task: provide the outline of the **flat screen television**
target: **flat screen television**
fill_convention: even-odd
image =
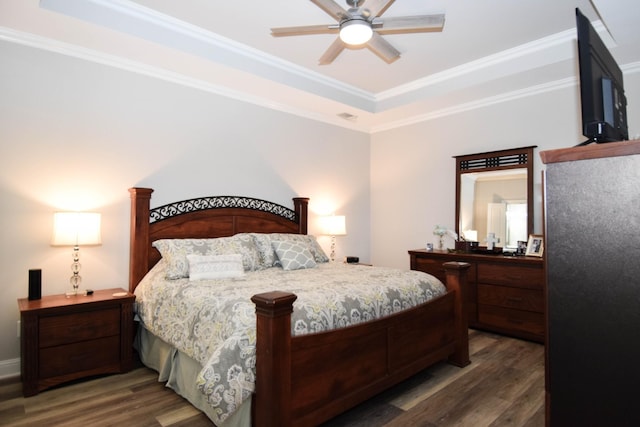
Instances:
[[[583,135],[588,139],[580,145],[584,145],[594,142],[599,143],[620,141],[628,139],[628,131],[626,111],[626,98],[624,93],[623,74],[610,52],[593,27],[588,19],[576,7],[576,13],[579,69]]]

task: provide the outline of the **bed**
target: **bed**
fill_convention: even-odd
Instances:
[[[238,404],[232,415],[224,417],[223,425],[294,426],[318,425],[437,362],[444,360],[461,367],[469,364],[467,319],[465,307],[467,263],[446,263],[446,288],[435,297],[405,309],[392,312],[376,320],[356,322],[346,327],[299,335],[292,332],[292,318],[297,294],[281,291],[275,284],[248,297],[255,308],[255,344],[253,390],[251,397]],[[129,289],[134,293],[139,284],[148,282],[151,276],[167,266],[153,242],[181,239],[209,239],[245,235],[307,235],[308,198],[293,198],[294,209],[258,199],[225,196],[185,200],[150,209],[152,188],[131,188],[131,224]],[[159,380],[163,381],[213,420],[221,420],[210,404],[210,398],[202,394],[204,370],[201,362],[153,333],[151,325],[140,324],[136,340],[136,347],[144,364],[159,372]],[[343,269],[352,276],[392,275],[397,273],[376,267],[329,265],[318,267],[319,273],[329,277],[333,270]],[[404,272],[413,278],[427,273]],[[257,274],[275,275],[274,268]]]

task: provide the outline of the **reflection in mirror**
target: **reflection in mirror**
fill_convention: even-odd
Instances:
[[[527,223],[527,170],[522,168],[503,171],[495,171],[468,173],[460,175],[461,184],[460,203],[460,222],[459,226],[463,236],[467,240],[477,241],[478,236],[484,237],[493,232],[498,240],[498,245],[510,249],[516,249],[518,240],[524,241],[528,240]]]
[[[511,251],[518,247],[518,241],[526,241],[533,228],[533,211],[532,200],[533,178],[532,174],[533,164],[533,147],[525,147],[517,149],[475,154],[456,157],[457,166],[456,183],[456,230],[466,241],[479,241],[481,246],[486,246],[488,236],[493,233],[498,241],[495,245]]]

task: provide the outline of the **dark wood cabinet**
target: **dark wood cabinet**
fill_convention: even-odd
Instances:
[[[450,253],[446,251],[409,250],[411,269],[427,272],[444,281],[444,263],[450,261],[466,262],[471,265],[468,276],[469,288],[468,297],[469,327],[486,330],[544,343],[545,331],[544,264],[542,258],[464,253]]]
[[[545,165],[546,254],[548,271],[548,333],[546,357],[547,426],[639,426],[638,389],[640,382],[640,229],[640,141],[627,141],[541,152]]]
[[[46,296],[39,300],[18,299],[18,303],[21,314],[21,363],[23,390],[25,396],[33,395],[47,388],[69,381],[84,377],[101,374],[126,372],[132,368],[133,318],[133,308],[134,296],[122,289],[96,290],[93,295],[83,295],[71,296],[62,295]]]

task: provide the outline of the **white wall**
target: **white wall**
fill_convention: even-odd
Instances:
[[[19,316],[16,299],[27,296],[28,268],[43,269],[43,296],[68,291],[72,248],[50,247],[52,213],[57,210],[94,210],[102,213],[102,246],[81,248],[83,288],[128,287],[129,186],[147,186],[155,189],[152,206],[197,196],[238,195],[263,198],[292,208],[292,196],[310,197],[311,233],[316,233],[315,215],[334,213],[346,215],[348,235],[337,239],[337,257],[352,253],[369,261],[369,136],[146,77],[36,49],[0,42],[0,216],[0,360],[6,369],[13,370],[20,351],[15,326]],[[321,237],[321,243],[329,251],[329,237]],[[0,361],[0,377],[4,367]]]
[[[347,216],[347,236],[338,237],[337,256],[356,255],[375,264],[408,268],[407,250],[435,241],[432,231],[436,223],[454,227],[455,155],[533,145],[537,145],[535,170],[536,233],[541,231],[541,163],[537,154],[541,150],[569,147],[581,141],[577,87],[526,98],[379,133],[371,136],[277,112],[146,77],[26,47],[0,42],[0,308],[0,374],[14,373],[20,349],[15,326],[19,316],[16,299],[27,296],[27,272],[30,267],[43,269],[43,295],[67,291],[71,249],[49,247],[53,211],[66,209],[95,210],[103,213],[103,245],[81,250],[83,286],[97,289],[128,285],[129,202],[127,188],[134,186],[154,187],[153,206],[180,199],[208,195],[232,194],[263,198],[291,207],[291,196],[310,196],[312,215],[333,212]],[[640,134],[640,76],[639,74],[625,76],[629,105],[630,135]],[[328,250],[328,237],[320,240]],[[310,233],[318,232],[312,222]]]
[[[578,86],[490,106],[373,135],[371,145],[371,222],[372,260],[374,264],[405,268],[409,266],[408,250],[425,247],[426,242],[438,242],[432,231],[437,223],[455,229],[455,161],[452,156],[534,145],[538,147],[534,152],[534,197],[535,233],[542,233],[542,194],[541,173],[543,166],[539,156],[539,151],[570,147],[584,141],[580,128],[580,112]],[[625,75],[625,85],[628,102],[629,135],[636,138],[640,132],[640,73]],[[453,247],[453,240],[445,238],[445,246]]]

